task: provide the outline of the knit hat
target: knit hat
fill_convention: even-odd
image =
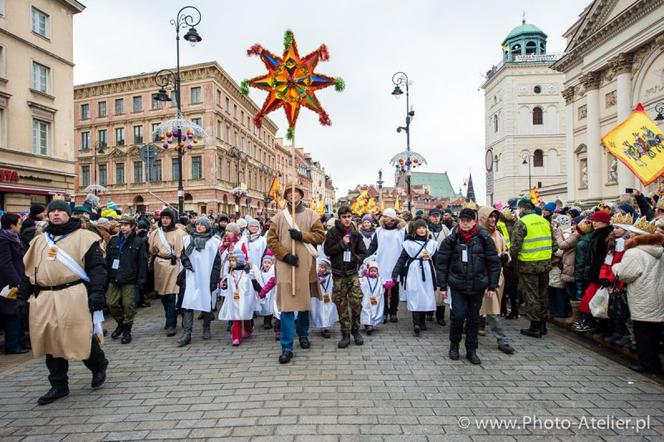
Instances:
[[[254,226],[259,228],[260,230],[260,222],[257,220],[252,218],[252,219],[248,221],[247,226],[248,227]]]
[[[227,233],[240,233],[240,228],[237,223],[231,222],[233,223],[230,223],[226,226],[225,231]]]
[[[374,220],[372,216],[367,214],[363,216],[361,220],[362,222],[367,221],[373,223]]]
[[[445,208],[444,210],[444,214],[445,213],[452,215],[453,213],[451,209],[449,208]]]
[[[397,214],[395,209],[393,208],[388,208],[384,210],[383,215],[384,217],[388,217],[396,220],[397,218]]]
[[[494,208],[499,211],[503,209],[503,203],[499,201],[493,203],[493,208]]]
[[[637,215],[634,209],[631,205],[627,204],[622,204],[617,206],[617,208],[624,213],[633,216],[631,217],[636,219]]]
[[[44,212],[45,212],[46,208],[43,205],[39,204],[34,204],[30,206],[29,214],[30,218],[34,218],[38,215]]]
[[[465,218],[475,220],[476,218],[476,211],[472,209],[468,208],[465,208],[460,211],[459,218]]]
[[[518,199],[516,198],[510,198],[507,203],[508,207],[512,209],[513,210],[517,208]]]
[[[97,195],[90,193],[91,194],[87,194],[85,200],[84,199],[84,204],[90,206],[91,208],[95,208],[99,206],[100,199]]]
[[[412,230],[412,234],[414,235],[417,229],[423,227],[427,228],[428,227],[426,222],[422,219],[417,219],[413,221],[412,221],[410,225],[410,226]]]
[[[274,264],[275,259],[270,250],[268,249],[266,253],[262,258],[261,262],[269,261],[272,264]]]
[[[557,207],[555,203],[556,202],[548,202],[544,205],[543,210],[547,210],[548,212],[553,213],[556,211]]]
[[[219,222],[224,221],[229,222],[229,218],[228,215],[224,214],[219,214],[216,221]]]
[[[232,252],[232,256],[234,256],[236,260],[237,266],[238,267],[244,267],[244,266],[246,262],[245,255],[243,251],[239,249],[237,249]]]
[[[577,225],[583,221],[586,217],[582,215],[575,216],[577,217],[572,218],[572,225]]]
[[[608,224],[611,222],[611,216],[609,212],[602,210],[598,210],[592,215],[591,220],[591,221],[595,221],[602,222]]]
[[[91,209],[87,206],[82,205],[80,206],[75,206],[72,212],[77,213],[86,213],[90,215],[92,214],[92,213]]]
[[[581,210],[577,208],[573,207],[574,208],[569,209],[568,214],[573,218],[575,218],[581,215]]]
[[[202,216],[198,218],[195,223],[197,225],[203,225],[206,229],[208,231],[212,230],[211,229],[211,223],[209,219],[205,216]]]
[[[536,214],[541,216],[542,214],[542,209],[538,206],[534,208],[535,215]]]
[[[522,207],[534,209],[535,207],[533,203],[530,199],[526,198],[521,198],[518,202],[517,206],[520,207]]]
[[[324,257],[321,257],[317,259],[317,264],[325,267],[329,269],[331,269],[331,263],[329,259]]]
[[[415,214],[415,216],[420,217],[424,215],[424,211],[422,209],[418,209]]]
[[[247,221],[243,218],[239,218],[236,223],[237,225],[240,229],[244,229],[246,228],[248,224]]]
[[[47,209],[47,213],[49,213],[54,210],[58,210],[66,212],[69,215],[71,215],[71,206],[66,201],[62,200],[52,200],[48,205]]]

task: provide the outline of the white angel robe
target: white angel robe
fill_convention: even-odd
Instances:
[[[418,240],[408,240],[403,243],[404,249],[413,260],[408,267],[405,286],[403,291],[406,299],[408,311],[424,312],[435,311],[436,307],[434,276],[431,265],[433,257],[437,249],[437,243],[430,239],[425,242]],[[431,258],[428,260],[421,260],[425,253]]]
[[[330,272],[323,280],[319,276],[319,286],[321,290],[322,299],[315,297],[311,298],[311,313],[312,329],[325,329],[329,328],[334,324],[339,321],[339,317],[337,308],[332,298],[333,288],[333,276]]]
[[[378,228],[375,234],[377,238],[378,246],[375,253],[376,257],[376,261],[381,272],[386,275],[391,275],[391,274],[402,251],[405,237],[405,228],[396,228],[389,230],[382,228]],[[403,301],[405,300],[403,289],[400,292],[400,300]]]
[[[363,295],[362,300],[362,308],[359,322],[363,325],[378,326],[383,323],[384,315],[384,289],[383,285],[385,281],[379,277],[375,278],[370,278],[366,275],[360,278],[360,287]]]
[[[256,292],[256,301],[255,310],[258,315],[263,316],[270,316],[274,315],[275,309],[274,311],[276,300],[276,284],[266,295],[264,299],[260,299],[258,292]],[[262,268],[256,270],[255,275],[257,281],[263,288],[274,275],[274,266],[271,266],[267,272],[264,272]]]
[[[220,244],[220,240],[214,236],[207,241],[203,250],[199,251],[194,249],[189,258],[194,271],[186,270],[186,285],[181,308],[207,312],[215,308],[217,291],[210,292],[210,277],[214,263]],[[191,235],[187,235],[183,240],[183,244],[185,251],[192,239]]]
[[[225,278],[227,288],[220,290],[224,299],[219,315],[219,320],[251,320],[254,315],[256,295],[251,280],[251,275],[242,269],[240,270],[233,270],[228,273]]]
[[[260,268],[262,263],[261,262],[267,248],[266,238],[260,236],[256,239],[250,242],[248,238],[244,239],[248,255],[248,259],[251,264]]]

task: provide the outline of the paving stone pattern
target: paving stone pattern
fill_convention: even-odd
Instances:
[[[360,347],[353,345],[343,350],[337,349],[338,327],[330,340],[313,333],[311,350],[296,349],[296,356],[288,366],[276,362],[280,351],[271,331],[264,331],[259,320],[256,335],[233,349],[224,323],[213,321],[213,340],[201,341],[201,321],[195,321],[192,345],[182,349],[176,347],[176,339],[164,336],[161,304],[157,301],[151,308],[140,310],[134,326],[134,341],[127,346],[109,339],[104,347],[110,362],[107,382],[101,390],[90,391],[90,374],[80,362],[70,362],[70,396],[46,407],[36,406],[36,399],[48,389],[47,370],[42,360],[34,360],[0,374],[0,441],[49,441],[226,439],[282,441],[303,440],[330,441],[363,440],[570,440],[664,440],[664,387],[655,382],[581,346],[552,330],[542,341],[519,336],[518,330],[526,321],[506,321],[518,353],[509,356],[497,351],[494,338],[480,337],[481,366],[473,366],[463,359],[455,362],[446,358],[448,328],[431,323],[419,339],[413,336],[408,318],[403,312],[400,323],[384,325]],[[581,417],[649,418],[649,428],[640,431],[578,427]],[[502,418],[523,424],[524,415],[542,420],[539,426],[527,425],[499,429],[481,427],[481,423]],[[571,428],[546,428],[546,423],[556,418],[573,422]],[[111,331],[115,324],[110,320],[105,326]]]

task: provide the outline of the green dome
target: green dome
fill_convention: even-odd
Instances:
[[[530,35],[540,35],[546,38],[547,36],[543,31],[533,24],[527,23],[523,22],[522,24],[514,28],[507,36],[502,43],[504,44],[508,41],[516,38],[521,36]]]

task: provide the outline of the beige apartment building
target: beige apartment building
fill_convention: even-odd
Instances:
[[[73,15],[83,11],[86,6],[75,0],[47,0],[13,1],[0,0],[0,210],[17,212],[27,210],[32,203],[46,204],[55,194],[73,194],[75,172],[73,104]]]
[[[175,102],[161,102],[154,99],[159,88],[154,81],[154,72],[84,84],[75,86],[75,114],[77,166],[76,200],[79,204],[86,196],[86,187],[96,184],[106,187],[101,203],[110,199],[121,208],[130,212],[161,210],[165,202],[177,208],[178,162],[177,148],[162,149],[160,141],[153,141],[151,134],[160,123],[175,117]],[[274,177],[281,168],[277,162],[276,125],[267,117],[261,130],[255,126],[252,118],[259,108],[250,98],[242,94],[238,84],[214,61],[181,67],[181,98],[184,117],[203,127],[208,136],[185,152],[182,163],[185,210],[201,213],[242,213],[256,216],[263,213],[266,205],[266,195]],[[139,156],[140,147],[151,143],[157,145],[159,153],[149,169]],[[239,200],[231,191],[240,187],[246,192]]]

